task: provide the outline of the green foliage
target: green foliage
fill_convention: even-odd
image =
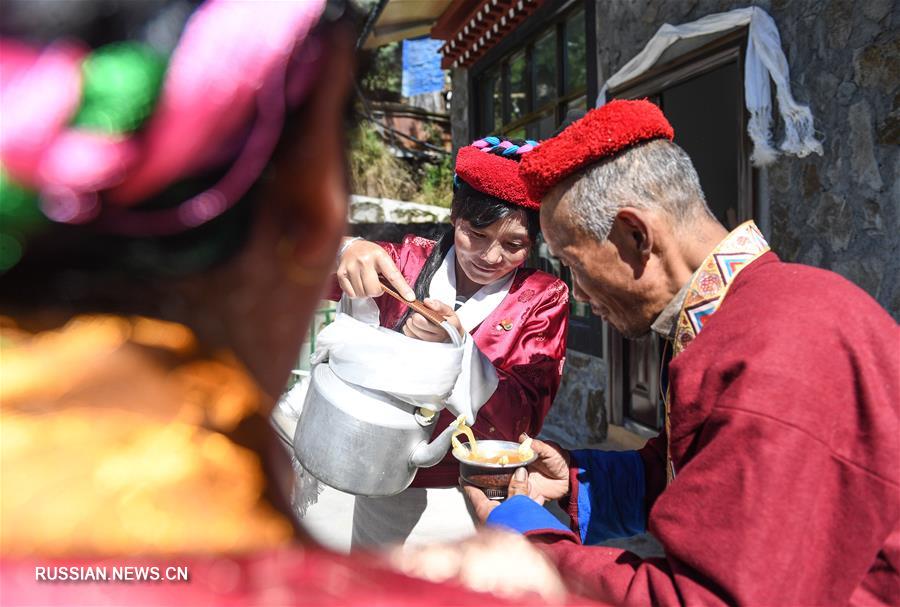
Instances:
[[[437,164],[428,164],[424,166],[424,177],[419,200],[424,203],[444,207],[451,207],[453,191],[452,186],[454,172],[451,155],[446,155]]]
[[[453,166],[449,154],[436,163],[423,162],[417,166],[400,160],[392,154],[389,147],[381,138],[374,126],[364,121],[351,135],[350,148],[350,161],[351,183],[353,193],[369,196],[424,203],[438,206],[449,207],[452,199]]]
[[[384,197],[402,200],[413,200],[417,190],[415,181],[408,167],[394,156],[371,124],[364,122],[357,129],[351,137],[350,164],[352,193],[376,197]]]
[[[401,43],[395,42],[368,51],[364,51],[363,64],[367,66],[360,81],[361,88],[375,98],[382,98],[386,96],[399,96],[401,92],[402,64]]]

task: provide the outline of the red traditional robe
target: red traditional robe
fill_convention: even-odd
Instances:
[[[558,389],[565,355],[568,312],[568,289],[562,281],[547,273],[532,269],[519,268],[507,295],[496,309],[470,333],[478,349],[492,361],[500,381],[495,392],[479,411],[473,431],[477,438],[517,441],[522,431],[534,436],[539,433]],[[412,287],[435,243],[419,237],[407,236],[401,244],[381,243]],[[436,467],[420,469],[413,483],[412,487],[449,487],[458,485],[458,463],[449,455]],[[405,312],[405,305],[389,297],[380,297],[375,300],[381,312],[381,326],[393,327]],[[435,435],[442,431],[454,418],[446,409],[439,418]],[[328,295],[333,300],[339,299],[341,292],[336,281]]]
[[[707,319],[702,331],[670,365],[671,456],[677,475],[665,488],[665,441],[658,438],[642,450],[650,509],[648,528],[665,546],[666,558],[642,559],[621,549],[583,546],[554,532],[531,531],[530,536],[548,543],[545,548],[574,590],[616,604],[899,605],[900,593],[900,331],[891,317],[860,289],[831,272],[780,262],[772,252],[751,263],[738,275],[717,312]],[[579,529],[578,494],[569,501],[575,529]]]
[[[126,605],[130,607],[167,607],[211,605],[218,607],[278,606],[282,605],[320,607],[410,607],[420,605],[547,605],[540,597],[529,595],[512,600],[472,591],[453,583],[438,584],[405,576],[388,568],[373,554],[340,555],[309,546],[256,553],[250,556],[201,556],[176,554],[163,558],[108,557],[101,559],[43,559],[32,561],[0,560],[0,604],[19,607]],[[124,572],[124,567],[134,567],[133,575],[147,575],[151,567],[157,568],[160,581],[112,581],[115,567]],[[188,580],[167,581],[167,575],[176,575],[178,567],[187,569]],[[50,579],[59,580],[61,575],[80,576],[81,581],[40,581]],[[570,596],[565,605],[587,605],[586,601]],[[107,581],[96,581],[98,573],[106,572]],[[66,574],[54,568],[67,568]]]

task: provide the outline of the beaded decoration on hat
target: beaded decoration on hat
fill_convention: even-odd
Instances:
[[[461,180],[480,192],[519,206],[534,210],[539,209],[540,201],[529,196],[526,187],[519,174],[519,163],[512,157],[517,156],[525,157],[539,146],[537,141],[527,140],[521,145],[493,136],[488,136],[474,142],[469,146],[461,148],[457,153],[455,183]]]
[[[662,138],[670,140],[674,139],[674,131],[660,109],[654,104],[646,100],[615,100],[599,108],[593,109],[558,135],[545,141],[538,150],[524,158],[520,165],[520,174],[532,199],[540,200],[547,191],[570,175],[605,158],[609,158],[641,142]]]

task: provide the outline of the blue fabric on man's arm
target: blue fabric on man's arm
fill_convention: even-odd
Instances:
[[[577,469],[577,497],[578,519],[577,524],[583,544],[594,544],[611,538],[632,536],[644,532],[646,528],[645,497],[645,478],[643,462],[636,451],[617,452],[594,450],[577,450],[571,452],[571,465]]]
[[[522,533],[537,530],[553,530],[565,532],[571,531],[545,508],[526,496],[518,495],[509,498],[492,510],[486,521],[487,526],[501,527]]]

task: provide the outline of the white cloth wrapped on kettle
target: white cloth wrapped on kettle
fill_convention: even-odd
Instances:
[[[386,393],[415,406],[437,411],[447,407],[455,416],[464,415],[469,424],[473,424],[478,410],[492,395],[498,383],[496,371],[490,361],[478,351],[469,333],[459,337],[458,344],[451,343],[437,344],[410,338],[396,331],[379,326],[379,310],[371,298],[350,299],[345,296],[340,301],[335,321],[319,333],[316,352],[310,361],[314,364],[327,363],[334,373],[345,382]]]

